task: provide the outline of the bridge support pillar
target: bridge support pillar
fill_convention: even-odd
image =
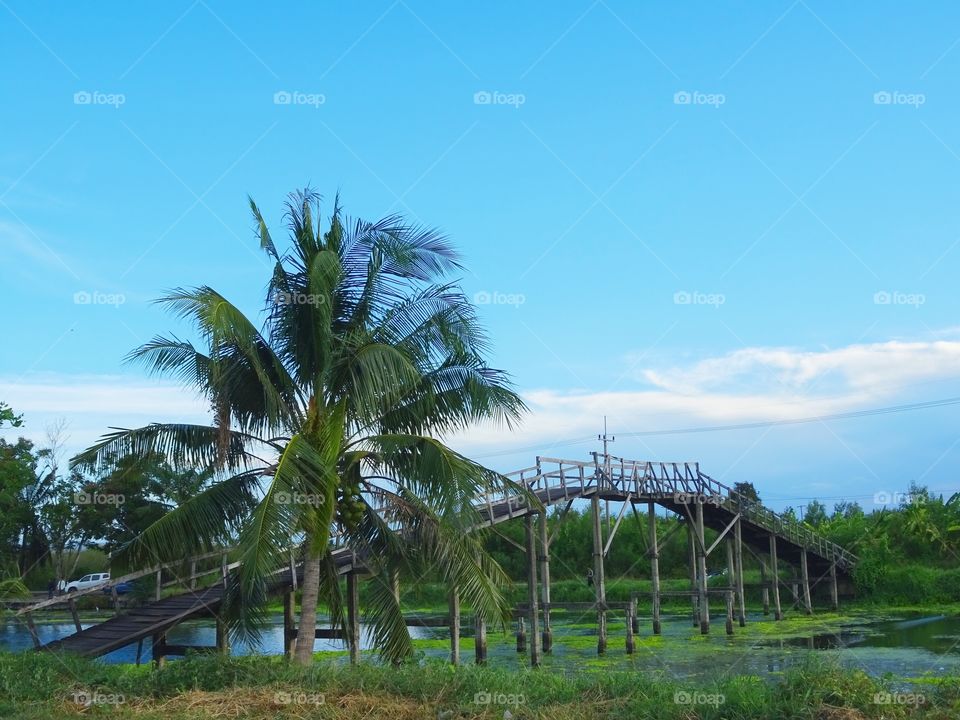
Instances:
[[[151,649],[153,663],[158,668],[163,667],[166,662],[165,652],[166,636],[165,632],[152,635],[152,651]]]
[[[352,569],[346,576],[347,626],[350,664],[355,665],[360,663],[360,638],[359,607],[358,574]]]
[[[700,629],[702,634],[708,634],[710,624],[706,561],[703,507],[704,502],[696,502],[696,551],[697,565],[696,569],[698,597],[700,609]]]
[[[780,621],[783,617],[780,599],[777,548],[777,539],[775,534],[771,534],[769,539],[770,551],[771,586],[774,609],[774,616],[776,621]]]
[[[488,647],[487,642],[487,633],[485,620],[482,614],[477,612],[474,619],[475,627],[475,660],[476,664],[486,664]]]
[[[593,549],[594,567],[595,601],[597,607],[598,627],[598,654],[604,654],[607,646],[607,617],[605,592],[603,549],[600,512],[600,500],[595,494],[591,499],[591,509],[593,529]]]
[[[538,667],[541,661],[540,652],[539,623],[538,617],[539,613],[537,591],[537,540],[535,524],[538,518],[532,513],[528,513],[525,518],[526,543],[528,566],[528,594],[530,633],[530,667]]]
[[[725,630],[727,635],[732,635],[734,632],[734,592],[731,590],[727,590],[725,594],[725,607],[726,611]]]
[[[695,522],[689,512],[687,512],[688,526],[690,584],[692,611],[692,623],[694,627],[698,627],[700,614],[699,607],[697,587],[697,564],[696,541]]]
[[[294,656],[296,640],[295,615],[295,591],[291,589],[285,592],[283,596],[283,602],[284,610],[283,614],[284,622],[284,655],[287,660],[291,660]]]
[[[806,615],[812,615],[812,602],[808,566],[807,550],[803,549],[800,557],[801,563],[802,598],[804,611]]]
[[[799,584],[795,579],[791,581],[791,594],[792,596],[791,609],[799,609],[801,601],[800,599]]]
[[[216,647],[217,653],[226,656],[230,654],[230,649],[229,638],[226,625],[222,620],[217,619],[216,624]]]
[[[661,633],[659,559],[657,532],[655,508],[655,504],[651,500],[648,504],[648,542],[651,567],[651,591],[652,625],[654,635],[660,635]],[[636,618],[636,607],[634,603],[634,621]]]
[[[761,592],[762,596],[763,614],[766,616],[770,614],[770,599],[769,588],[767,582],[767,566],[761,559],[760,564]]]
[[[451,649],[450,656],[451,665],[458,666],[460,663],[460,632],[461,626],[459,594],[456,586],[453,586],[449,595],[449,625]]]
[[[829,573],[830,575],[831,610],[835,611],[839,610],[838,593],[836,566],[835,562],[831,562]]]
[[[738,606],[737,610],[739,626],[744,628],[746,621],[744,587],[744,580],[741,526],[741,522],[738,518],[734,527],[735,566],[736,572],[736,586]]]
[[[736,566],[734,550],[734,539],[728,535],[725,542],[726,550],[728,590],[726,597],[727,606],[726,610],[727,614],[727,634],[733,634],[733,621],[736,604],[737,583],[736,574]]]
[[[550,584],[550,569],[549,538],[547,516],[545,512],[539,517],[539,530],[541,553],[539,557],[540,561],[540,571],[542,614],[543,621],[542,636],[542,653],[548,653],[552,651],[552,634],[550,605],[551,601]]]

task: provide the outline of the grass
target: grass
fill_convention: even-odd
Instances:
[[[409,718],[503,718],[506,709],[516,718],[548,718],[552,720],[610,718],[673,720],[744,720],[774,718],[781,720],[845,720],[915,718],[946,720],[960,713],[960,678],[943,678],[928,682],[920,705],[917,696],[895,695],[896,685],[823,662],[810,662],[769,683],[749,675],[692,684],[648,674],[583,670],[571,675],[525,670],[506,670],[466,665],[457,669],[441,662],[388,667],[368,663],[355,668],[320,661],[308,670],[292,666],[278,658],[258,657],[237,658],[189,657],[161,668],[108,665],[74,658],[26,653],[0,655],[0,717],[23,720],[95,717],[177,720],[192,718]],[[84,707],[84,698],[95,701]]]

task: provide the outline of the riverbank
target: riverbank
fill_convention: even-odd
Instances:
[[[78,717],[135,718],[139,720],[185,720],[189,718],[382,718],[537,718],[584,720],[591,718],[629,718],[633,720],[717,720],[721,718],[799,720],[845,720],[915,718],[946,720],[960,714],[960,676],[948,676],[927,683],[921,691],[906,692],[894,679],[881,680],[825,662],[811,662],[766,681],[750,675],[719,677],[712,681],[684,682],[649,673],[583,671],[572,676],[542,671],[515,671],[466,665],[455,669],[439,661],[388,668],[370,663],[353,668],[321,661],[305,671],[276,658],[262,657],[233,658],[189,657],[161,668],[110,665],[70,658],[27,653],[0,655],[0,716],[20,720],[47,720]]]

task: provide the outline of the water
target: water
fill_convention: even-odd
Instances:
[[[848,624],[828,629],[814,617],[801,622],[801,629],[789,637],[768,638],[764,631],[777,628],[769,618],[758,615],[748,617],[748,626],[762,631],[746,633],[737,628],[734,637],[725,635],[722,621],[714,623],[709,636],[700,636],[685,616],[664,618],[662,639],[650,638],[649,622],[641,623],[636,652],[630,657],[624,650],[625,628],[612,617],[608,633],[608,652],[602,659],[596,656],[595,630],[589,618],[553,619],[554,651],[543,658],[545,667],[572,673],[589,666],[663,673],[676,678],[694,678],[727,674],[775,675],[813,655],[835,657],[846,666],[865,670],[873,676],[889,673],[908,679],[960,671],[960,617],[933,616],[903,620],[851,619]],[[169,644],[214,646],[216,628],[211,620],[195,620],[183,623],[167,633]],[[521,667],[526,663],[526,657],[515,652],[515,637],[489,632],[489,658],[492,665]],[[281,617],[265,630],[259,647],[237,644],[232,649],[233,654],[280,654],[283,648],[283,631]],[[434,640],[417,648],[427,657],[446,658],[450,650],[443,641],[450,636],[445,628],[410,627],[413,639]],[[10,651],[29,650],[33,644],[23,625],[10,619],[0,621],[0,649]],[[70,621],[38,624],[36,630],[43,643],[70,634],[74,627]],[[136,644],[106,654],[101,661],[109,663],[134,663],[136,656]],[[316,651],[345,651],[344,642],[335,640],[316,640]],[[472,643],[465,642],[463,661],[472,660]],[[149,638],[144,641],[142,661],[151,659]],[[362,632],[362,649],[370,649],[370,639]],[[470,637],[469,623],[465,617],[463,637]]]

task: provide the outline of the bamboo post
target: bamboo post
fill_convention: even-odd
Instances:
[[[791,594],[792,598],[791,603],[791,609],[799,609],[800,603],[799,583],[795,579],[791,581]]]
[[[804,611],[806,615],[812,615],[812,603],[807,554],[806,550],[802,548],[800,557],[801,562],[802,599]]]
[[[831,608],[833,612],[839,610],[838,591],[836,564],[835,562],[831,562],[830,567],[830,580]]]
[[[154,597],[155,601],[159,601],[161,599],[162,581],[162,568],[158,568],[155,573],[155,590]]]
[[[744,584],[743,558],[742,549],[741,521],[738,518],[734,527],[735,558],[738,605],[738,618],[740,627],[744,627],[746,623]]]
[[[542,653],[548,653],[552,651],[552,634],[550,605],[551,601],[550,586],[550,560],[547,516],[544,512],[539,519],[540,553],[540,571],[541,593],[543,626],[542,631]]]
[[[593,552],[594,566],[595,600],[597,606],[598,620],[598,654],[605,654],[607,642],[607,619],[605,595],[603,548],[601,530],[600,505],[599,499],[595,494],[591,499],[591,506],[593,529]]]
[[[528,559],[528,593],[530,636],[530,661],[531,667],[538,667],[541,661],[540,654],[540,643],[538,621],[537,572],[537,554],[536,531],[535,527],[536,517],[533,513],[528,513],[525,518],[527,561]]]
[[[287,660],[292,659],[294,655],[296,642],[295,611],[295,592],[292,588],[283,593],[284,640],[284,654]]]
[[[733,601],[735,607],[736,597],[736,589],[737,585],[736,578],[736,568],[733,544],[733,539],[729,534],[725,541],[727,568],[727,574],[728,586],[733,594]]]
[[[487,659],[487,633],[485,620],[482,614],[478,612],[475,615],[475,658],[476,664],[485,664]]]
[[[654,501],[649,501],[648,506],[648,525],[649,537],[648,541],[651,566],[651,591],[652,623],[654,635],[661,635],[660,605],[661,601],[660,594],[659,560],[655,506]],[[636,621],[636,613],[634,607],[634,621]]]
[[[627,654],[633,654],[635,651],[635,641],[633,629],[634,623],[634,607],[632,603],[627,605],[625,626],[626,634],[625,648]]]
[[[517,653],[526,653],[526,638],[524,617],[521,615],[518,620],[516,639],[516,649]]]
[[[702,634],[708,634],[710,625],[709,606],[709,601],[707,589],[706,564],[704,529],[703,502],[696,502],[696,530],[697,542],[696,546],[697,564],[698,598],[700,607],[700,629]]]
[[[450,649],[450,661],[452,665],[457,666],[460,664],[460,609],[459,594],[455,585],[450,589],[449,598],[449,613]]]
[[[780,621],[783,617],[780,599],[779,586],[779,580],[777,550],[777,539],[775,534],[771,533],[769,541],[770,551],[771,586],[774,608],[774,616],[776,621]]]
[[[196,559],[191,559],[190,564],[190,575],[189,586],[190,590],[195,590],[197,583],[197,563]]]
[[[631,622],[632,630],[635,635],[639,633],[638,608],[638,601],[636,593],[631,593],[630,600],[630,608],[632,621]]]
[[[223,587],[226,588],[227,586],[228,575],[227,564],[227,554],[222,552],[221,557],[221,582]]]
[[[355,666],[360,663],[360,633],[358,579],[356,571],[351,570],[346,576],[347,590],[347,613],[348,639],[350,663]]]

